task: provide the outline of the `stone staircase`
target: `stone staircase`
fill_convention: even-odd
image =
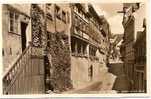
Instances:
[[[3,94],[27,94],[34,93],[32,94],[40,93],[44,93],[44,70],[42,50],[41,48],[34,47],[31,45],[29,45],[23,52],[19,57],[14,63],[8,71],[4,74],[3,79]]]
[[[124,74],[123,65],[123,63],[113,63],[111,64],[110,65],[109,72],[113,73],[114,75],[119,76]]]
[[[110,72],[117,76],[117,77],[114,84],[113,89],[114,90],[118,91],[119,93],[124,92],[125,93],[129,92],[130,89],[131,91],[131,85],[130,81],[126,75],[125,75],[123,67],[123,63],[112,63],[111,65],[110,63],[110,67],[109,72]]]

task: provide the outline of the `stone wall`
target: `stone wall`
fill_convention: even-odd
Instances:
[[[77,89],[75,88],[80,88],[82,86],[86,86],[90,81],[88,75],[89,62],[88,58],[81,57],[77,57],[73,56],[71,58],[72,65],[71,66],[71,77],[73,85],[74,88]]]

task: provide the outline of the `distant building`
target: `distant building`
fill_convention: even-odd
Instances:
[[[136,85],[135,79],[136,81],[135,74],[136,71],[135,66],[136,55],[134,47],[135,41],[136,43],[138,33],[137,32],[141,30],[141,32],[143,28],[142,28],[144,17],[145,19],[145,5],[141,3],[125,3],[124,5],[123,3],[123,8],[124,12],[123,19],[124,35],[122,44],[121,49],[122,58],[124,62],[124,68],[126,73],[130,80],[132,84],[132,91],[135,91],[136,90],[134,86]],[[144,62],[146,63],[145,59]]]
[[[109,62],[112,63],[122,63],[120,49],[123,39],[123,34],[112,34],[112,36],[110,38],[110,44],[111,42],[110,48],[111,46],[110,55]]]
[[[13,50],[18,49],[24,53],[18,54],[22,56],[18,58],[13,56],[13,60],[9,59],[5,59],[4,64],[11,60],[12,62],[17,59],[15,64],[7,72],[4,76],[3,80],[4,88],[4,94],[29,93],[45,93],[48,91],[57,92],[61,92],[69,90],[75,88],[79,88],[95,81],[99,80],[103,82],[104,76],[108,74],[108,69],[106,65],[108,63],[110,42],[109,40],[110,32],[110,28],[108,22],[103,16],[99,17],[92,5],[88,4],[82,4],[76,3],[74,4],[33,4],[29,6],[30,12],[29,17],[26,15],[22,18],[27,20],[27,18],[30,25],[29,32],[27,32],[24,27],[20,29],[26,31],[22,38],[22,44],[19,40],[16,44],[16,46],[9,42]],[[10,17],[4,15],[7,15],[3,13],[3,28],[9,26],[4,23],[10,23],[4,19]],[[24,82],[28,84],[25,84],[26,87],[21,90],[22,84]],[[9,47],[5,48],[4,46],[4,55],[5,55],[5,51],[10,49]],[[6,10],[10,5],[3,5]],[[24,71],[19,75],[17,75],[19,70]],[[4,43],[3,45],[6,46],[5,43],[8,40],[3,39]],[[14,79],[18,79],[12,85],[11,84]],[[22,49],[17,45],[23,46]],[[31,41],[29,45],[26,42]],[[3,38],[7,38],[6,34]],[[29,33],[30,36],[25,36]],[[32,86],[32,90],[30,87],[28,86]],[[109,89],[112,86],[108,86]],[[11,35],[10,38],[13,38]],[[14,39],[11,41],[14,42]],[[20,68],[24,66],[24,68]],[[5,57],[8,58],[8,56]]]

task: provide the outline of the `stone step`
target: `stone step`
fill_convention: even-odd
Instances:
[[[116,64],[115,62],[114,64],[110,64],[109,72],[113,73],[114,75],[119,76],[123,74],[124,74],[123,68],[123,64],[119,63]]]

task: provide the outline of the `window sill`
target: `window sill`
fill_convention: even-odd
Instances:
[[[72,56],[84,58],[88,58],[88,56],[83,54],[80,54],[72,53]]]
[[[95,56],[94,56],[90,56],[90,60],[97,60],[98,62],[99,58]]]
[[[18,36],[22,36],[19,34],[14,32],[8,31],[8,33],[13,34]]]

